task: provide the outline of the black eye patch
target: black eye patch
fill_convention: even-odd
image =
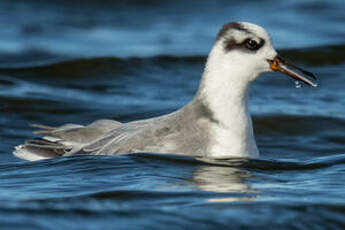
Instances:
[[[260,38],[260,42],[257,42],[256,40],[249,38],[248,38],[241,42],[237,42],[235,39],[231,38],[224,41],[224,49],[228,52],[235,49],[240,49],[248,52],[249,50],[250,52],[259,50],[260,48],[264,46],[265,42],[266,41]]]

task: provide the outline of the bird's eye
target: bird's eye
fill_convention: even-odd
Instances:
[[[256,41],[252,39],[248,39],[246,40],[245,41],[245,45],[247,49],[252,50],[254,51],[259,49],[260,48],[260,44]]]

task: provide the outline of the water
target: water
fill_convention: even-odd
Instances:
[[[245,3],[238,1],[167,1],[127,1],[123,3],[112,1],[3,1],[0,6],[0,94],[0,225],[2,229],[185,229],[189,227],[201,229],[247,228],[292,229],[345,229],[345,162],[344,113],[345,99],[344,82],[345,58],[344,1],[252,1]],[[169,155],[163,156],[152,153],[115,156],[79,156],[35,162],[25,162],[12,156],[12,147],[34,136],[29,124],[35,123],[53,125],[68,123],[86,124],[101,118],[117,119],[123,122],[156,116],[173,111],[188,102],[195,93],[205,59],[220,25],[231,20],[243,20],[255,22],[267,28],[281,54],[317,75],[319,88],[304,86],[297,90],[292,79],[277,73],[264,74],[254,83],[251,91],[250,108],[253,115],[256,137],[262,156],[260,160],[203,162],[197,159]]]

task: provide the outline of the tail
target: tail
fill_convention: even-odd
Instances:
[[[84,146],[101,137],[109,131],[121,125],[120,122],[109,120],[98,120],[87,126],[72,124],[68,124],[58,127],[53,127],[41,125],[31,125],[34,127],[40,129],[33,133],[41,135],[44,137],[26,141],[24,144],[16,146],[13,153],[16,157],[27,160],[32,161],[72,155],[74,154],[81,153]]]
[[[32,161],[46,159],[63,156],[68,152],[68,148],[65,146],[61,144],[54,142],[49,141],[42,138],[38,138],[40,139],[36,139],[28,141],[25,144],[19,145],[15,147],[15,151],[13,153],[16,157],[27,160]]]

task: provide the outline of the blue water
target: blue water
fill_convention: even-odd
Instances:
[[[345,223],[345,112],[345,29],[345,1],[339,1],[198,1],[83,1],[79,0],[67,1],[18,1],[2,0],[0,6],[0,164],[0,229],[185,229],[189,228],[208,229],[345,229]],[[123,122],[152,117],[174,111],[192,98],[197,88],[207,54],[221,25],[226,22],[239,20],[250,21],[264,26],[271,34],[275,45],[281,54],[317,75],[319,87],[315,88],[303,86],[298,89],[290,78],[276,73],[263,74],[252,86],[250,98],[250,109],[253,115],[256,138],[262,155],[261,160],[204,162],[196,159],[171,155],[163,156],[151,153],[115,156],[78,156],[34,162],[27,162],[16,158],[11,154],[13,147],[35,136],[29,124],[35,123],[55,126],[70,123],[86,124],[101,118],[117,119]]]

